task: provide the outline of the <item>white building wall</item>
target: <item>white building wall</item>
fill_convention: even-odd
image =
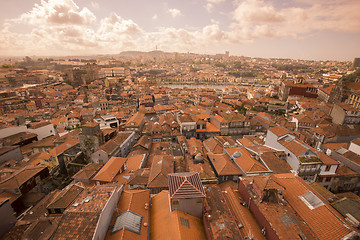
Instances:
[[[48,124],[48,125],[35,129],[27,129],[28,132],[36,133],[38,136],[38,140],[40,140],[47,137],[55,135],[55,130],[53,124]]]
[[[24,125],[20,125],[22,126],[11,127],[0,129],[0,134],[1,138],[3,138],[22,132],[26,132],[28,130],[26,126]]]
[[[297,171],[299,167],[299,160],[298,160],[296,155],[289,151],[289,150],[279,143],[278,142],[279,137],[273,133],[269,130],[268,129],[265,143],[265,145],[275,149],[278,150],[284,151],[286,155],[286,160],[293,170]]]
[[[360,155],[360,146],[352,142],[351,141],[349,148],[349,150],[355,153]]]
[[[27,132],[34,133],[38,135],[38,140],[54,135],[55,135],[55,130],[53,124],[49,123],[48,125],[35,129],[32,129],[28,128],[24,125],[19,126],[11,127],[0,129],[0,134],[1,138],[3,138],[22,132]]]
[[[122,185],[119,189],[115,189],[107,202],[101,213],[95,229],[95,231],[92,239],[95,240],[101,240],[105,239],[112,217],[115,211],[120,198],[123,190],[123,186]]]
[[[326,171],[326,165],[322,165],[320,168],[320,175],[325,175],[336,174],[336,171],[338,167],[338,165],[331,165],[330,169],[328,170],[330,171]]]
[[[92,162],[102,164],[104,164],[109,160],[108,155],[107,153],[100,149],[98,151],[94,152],[91,156],[91,158]]]
[[[284,150],[284,147],[280,144],[278,142],[278,136],[273,133],[269,130],[268,129],[267,134],[265,141],[265,145],[278,150]]]

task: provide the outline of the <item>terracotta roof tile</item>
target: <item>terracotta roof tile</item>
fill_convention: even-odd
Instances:
[[[229,158],[225,153],[221,154],[213,154],[209,153],[208,156],[218,175],[240,175],[242,174],[240,170],[231,162]]]
[[[49,209],[66,209],[77,197],[84,189],[84,188],[74,184],[68,186],[59,193],[55,198],[47,207]]]
[[[283,176],[278,174],[277,178],[280,183],[285,186],[286,190],[284,193],[284,196],[287,201],[295,210],[299,215],[308,225],[316,235],[320,239],[340,239],[342,238],[351,232],[351,230],[343,220],[339,216],[331,206],[326,203],[311,210],[299,197],[309,192],[316,193],[303,180],[296,176],[290,177],[287,175]]]
[[[205,192],[198,173],[192,172],[188,172],[184,173],[178,173],[168,174],[168,181],[170,198],[192,198],[205,197]]]
[[[183,212],[176,210],[170,212],[170,209],[168,196],[169,192],[164,190],[151,199],[152,204],[150,218],[151,223],[150,230],[151,232],[150,239],[178,240],[185,239],[206,239],[206,237],[201,219],[195,217]]]
[[[153,158],[148,181],[148,187],[168,187],[168,182],[167,175],[174,172],[174,156],[170,155],[158,155]]]
[[[85,167],[80,170],[74,175],[71,177],[74,179],[85,179],[87,180],[92,178],[99,170],[102,166],[101,164],[94,163],[90,163],[85,166]]]
[[[286,134],[290,133],[290,131],[288,129],[278,126],[271,128],[268,130],[270,131],[279,137],[280,137]]]
[[[112,182],[113,180],[119,172],[122,166],[123,166],[127,159],[126,158],[116,157],[111,157],[108,161],[93,178],[92,180],[96,181],[107,182]]]
[[[58,229],[54,232],[53,239],[64,240],[70,239],[87,240],[92,240],[99,217],[99,213],[88,212],[90,213],[67,212],[69,213],[64,213],[59,223]]]
[[[141,216],[140,231],[139,233],[131,232],[133,231],[127,229],[126,226],[118,231],[113,231],[114,229],[110,227],[108,231],[105,240],[125,239],[133,239],[135,240],[140,239],[148,239],[149,221],[149,212],[150,190],[124,190],[122,193],[115,212],[111,221],[110,226],[114,226],[115,219],[126,211],[130,211]]]
[[[141,165],[143,161],[146,156],[146,154],[141,154],[143,155],[137,155],[128,157],[126,163],[127,166],[129,171],[133,171],[137,170],[141,168]]]
[[[208,227],[207,227],[210,233],[210,238],[215,240],[230,239],[242,239],[242,237],[239,228],[228,207],[222,194],[220,187],[217,185],[208,185],[206,189],[206,204],[205,208],[208,211],[204,215],[204,221]]]

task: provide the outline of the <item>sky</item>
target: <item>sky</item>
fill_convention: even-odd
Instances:
[[[152,51],[156,49],[168,52],[189,52],[203,54],[215,54],[229,51],[230,55],[271,58],[285,58],[315,60],[346,60],[351,61],[356,57],[360,57],[360,0],[217,0],[0,0],[0,56],[66,56],[104,54],[117,54],[123,51]]]

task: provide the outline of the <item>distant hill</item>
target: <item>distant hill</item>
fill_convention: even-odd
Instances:
[[[119,56],[128,57],[145,56],[151,56],[155,57],[158,56],[171,55],[172,53],[165,52],[161,51],[152,51],[148,52],[136,51],[124,51],[120,53]]]

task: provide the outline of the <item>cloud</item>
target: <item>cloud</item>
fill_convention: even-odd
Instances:
[[[154,16],[153,14],[152,20],[154,20],[158,19],[158,15],[156,13]]]
[[[205,5],[205,9],[210,13],[212,12],[215,4],[219,4],[220,3],[225,2],[225,0],[207,0],[207,4]]]
[[[248,0],[243,2],[236,8],[234,12],[234,19],[240,22],[243,21],[245,22],[260,23],[266,23],[279,22],[284,21],[284,18],[281,13],[276,10],[273,6],[260,0]]]
[[[92,1],[91,4],[92,9],[98,10],[99,8],[100,10],[100,6],[98,2],[96,2]]]
[[[333,1],[331,5],[326,1],[321,0],[314,3],[307,0],[300,0],[304,7],[293,7],[277,8],[268,1],[258,0],[246,0],[237,4],[233,14],[234,23],[231,26],[234,35],[240,34],[245,39],[253,40],[262,37],[276,38],[281,37],[303,38],[308,36],[317,31],[357,32],[360,28],[360,18],[357,16],[360,9],[360,2],[355,0],[345,1]]]
[[[117,42],[122,39],[123,40],[130,41],[132,38],[134,36],[141,33],[142,29],[135,23],[131,20],[127,20],[123,19],[115,13],[111,13],[109,17],[102,19],[100,23],[100,27],[97,32],[97,34],[98,38],[102,41],[111,42]]]
[[[175,18],[181,16],[182,16],[182,14],[180,10],[173,8],[172,9],[168,9],[168,11],[171,15],[174,19]]]
[[[95,15],[87,8],[80,9],[72,0],[50,0],[46,1],[42,0],[40,4],[35,4],[32,10],[28,12],[21,15],[17,21],[27,24],[36,25],[44,24],[61,25],[66,24],[85,25],[89,25],[93,23],[96,19]]]
[[[214,7],[214,4],[210,3],[208,3],[205,5],[205,9],[210,13],[211,13]]]
[[[269,1],[261,0],[244,0],[236,3],[234,10],[230,12],[231,22],[226,30],[222,29],[223,23],[212,19],[207,25],[200,27],[187,26],[182,28],[166,27],[160,27],[154,31],[146,31],[131,19],[125,19],[115,13],[110,13],[108,17],[97,19],[89,9],[78,7],[73,0],[56,1],[52,0],[43,0],[28,12],[23,14],[18,19],[8,19],[0,28],[0,50],[1,54],[18,55],[63,55],[107,53],[115,53],[126,50],[152,50],[156,44],[164,51],[204,51],[225,46],[250,42],[260,38],[281,38],[286,37],[301,39],[320,31],[341,32],[360,32],[360,19],[358,15],[360,7],[360,0],[339,0],[330,2],[323,0],[318,0],[315,4],[309,0],[296,0],[299,4],[284,5],[278,6]],[[24,24],[31,29],[26,33],[21,33],[16,29],[19,24]],[[179,9],[168,9],[169,13],[175,18],[182,15]],[[220,0],[213,0],[206,3],[213,4],[219,4]],[[151,19],[155,20],[159,17],[155,14]]]

